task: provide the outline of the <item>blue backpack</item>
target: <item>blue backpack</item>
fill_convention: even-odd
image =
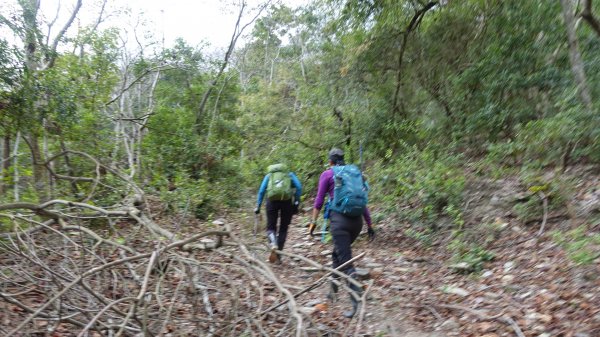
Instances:
[[[368,202],[368,196],[369,186],[363,178],[361,171],[354,165],[346,165],[342,166],[333,166],[332,168],[334,175],[334,191],[333,200],[331,204],[331,210],[344,215],[352,217],[356,217],[362,215]]]

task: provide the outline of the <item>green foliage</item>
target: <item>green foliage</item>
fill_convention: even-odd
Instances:
[[[492,261],[495,257],[495,255],[480,245],[473,242],[465,238],[465,235],[459,233],[448,246],[448,248],[453,254],[452,260],[457,263],[465,263],[469,266],[468,270],[472,272],[477,272],[481,270],[485,262]]]
[[[372,177],[370,180],[373,187],[373,201],[393,204],[404,203],[412,205],[408,213],[404,215],[415,221],[421,221],[434,227],[441,216],[448,216],[455,225],[462,226],[462,216],[461,212],[463,200],[463,193],[465,181],[464,173],[458,164],[459,157],[438,155],[434,149],[419,150],[412,148],[407,148],[402,155],[392,158],[390,162],[379,162],[368,171]]]
[[[169,190],[168,185],[164,184],[160,189],[160,195],[162,200],[167,203],[167,208],[179,214],[192,215],[199,219],[207,219],[215,211],[214,206],[208,193],[209,189],[207,182],[202,180],[193,179],[187,175],[183,174],[177,174],[173,179],[176,188]]]
[[[0,232],[6,232],[11,230],[13,225],[9,219],[5,218],[1,217],[3,218],[0,218]]]
[[[488,156],[491,162],[507,165],[522,165],[528,168],[537,169],[548,167],[562,167],[565,163],[566,155],[571,162],[575,162],[585,158],[596,158],[592,155],[597,149],[595,131],[589,128],[596,123],[585,116],[578,107],[547,118],[530,121],[523,126],[519,125],[515,128],[516,135],[514,140],[508,140],[504,142],[493,143],[488,146]]]
[[[514,213],[520,221],[524,224],[535,220],[541,219],[543,212],[541,201],[537,198],[533,197],[524,202],[519,203],[515,204],[512,209]]]
[[[466,161],[477,160],[477,173],[495,177],[522,169],[524,186],[547,195],[551,209],[563,207],[570,198],[568,181],[540,179],[540,170],[576,162],[600,162],[600,119],[579,102],[570,64],[559,2],[454,0],[425,8],[424,2],[326,0],[295,10],[282,5],[272,6],[256,21],[248,42],[231,55],[230,63],[216,83],[212,81],[223,65],[209,53],[179,40],[169,49],[141,53],[132,60],[122,60],[117,29],[98,31],[85,28],[63,40],[53,66],[27,69],[26,50],[0,39],[0,135],[14,138],[16,131],[46,140],[46,153],[57,154],[64,149],[87,151],[106,165],[134,173],[133,179],[162,194],[174,209],[206,218],[223,207],[243,206],[252,198],[269,164],[285,162],[303,183],[306,197],[314,193],[319,174],[326,168],[326,152],[333,146],[345,148],[347,162],[358,163],[361,144],[367,178],[372,187],[371,201],[389,212],[398,212],[419,226],[408,234],[422,241],[444,222],[464,230],[463,209]],[[577,30],[591,97],[599,97],[600,41],[583,23]],[[69,166],[63,158],[53,163],[58,173],[89,176],[96,168],[87,158],[71,155]],[[96,203],[112,204],[128,193],[127,187],[110,174],[102,179],[113,188],[98,187]],[[513,209],[521,220],[528,221],[542,215],[541,201],[534,195]],[[20,160],[21,186],[27,189],[33,179],[32,160]],[[59,180],[54,187],[56,194],[73,194],[71,184]],[[10,17],[16,27],[23,27],[31,17]],[[44,62],[44,48],[37,48],[33,61]],[[212,89],[202,114],[198,107],[208,89]],[[13,183],[10,167],[3,176],[4,183]],[[77,182],[84,195],[90,184]],[[24,195],[34,198],[36,191],[30,188]],[[42,31],[30,31],[41,41]]]
[[[542,193],[547,200],[548,206],[548,211],[564,209],[567,205],[573,194],[574,186],[574,182],[567,178],[560,175],[551,176],[543,175],[543,172],[529,169],[525,170],[521,173],[521,180],[523,184],[531,194],[526,198],[513,206],[513,211],[519,220],[524,223],[542,219],[544,210],[543,207]]]
[[[424,245],[426,246],[430,246],[432,244],[433,238],[434,233],[432,232],[431,228],[427,227],[418,229],[412,228],[410,228],[404,231],[404,235],[420,242]]]
[[[596,259],[600,257],[600,234],[596,233],[592,233],[588,231],[587,226],[582,225],[572,230],[566,232],[556,231],[552,233],[553,240],[562,246],[566,250],[569,257],[577,264],[585,265],[593,263]]]

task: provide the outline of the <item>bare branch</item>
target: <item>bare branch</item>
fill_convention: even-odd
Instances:
[[[72,12],[70,17],[63,27],[58,33],[49,49],[50,54],[48,60],[48,68],[52,67],[56,59],[56,50],[59,42],[62,38],[73,22],[77,15],[82,5],[82,0],[78,0]]]
[[[592,10],[592,0],[583,0],[583,9],[581,13],[581,17],[587,22],[596,33],[600,38],[600,23],[594,16]]]
[[[240,27],[240,23],[246,6],[246,1],[243,0],[229,45],[218,73],[209,84],[208,89],[206,90],[200,103],[196,117],[196,125],[198,133],[200,133],[201,118],[203,117],[205,108],[209,97],[217,84],[229,63],[229,60],[235,48],[236,43],[239,37],[242,35],[243,31],[257,19],[265,8],[270,4],[271,0],[268,0],[261,6],[255,16],[247,23],[244,26]]]

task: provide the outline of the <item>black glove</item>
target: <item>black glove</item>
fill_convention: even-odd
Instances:
[[[259,214],[260,212],[260,207],[256,207],[254,210],[254,212],[255,214]]]
[[[375,237],[375,232],[373,228],[372,227],[368,227],[367,231],[369,239],[369,241],[372,241]]]
[[[292,214],[298,214],[299,210],[299,202],[297,201],[295,201],[292,208]]]

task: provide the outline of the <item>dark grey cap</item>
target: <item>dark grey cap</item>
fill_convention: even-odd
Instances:
[[[344,155],[344,151],[338,148],[332,148],[329,152],[329,156],[328,154],[329,159],[335,162],[337,159],[341,159],[343,160]]]

